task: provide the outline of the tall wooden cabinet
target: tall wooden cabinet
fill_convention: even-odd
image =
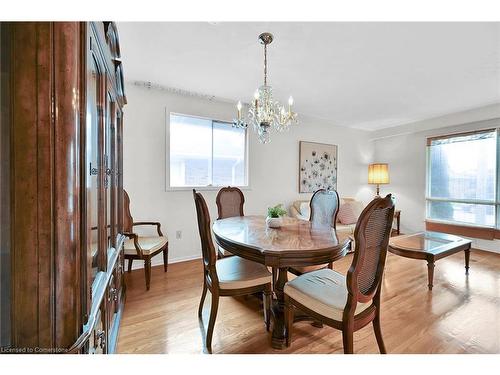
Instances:
[[[126,103],[118,34],[113,22],[70,23],[36,23],[1,23],[1,80],[1,156],[7,155],[9,162],[0,164],[2,168],[0,186],[8,185],[9,189],[1,188],[2,202],[6,197],[9,205],[2,205],[2,227],[8,226],[8,242],[1,237],[3,270],[6,263],[10,264],[6,277],[0,279],[0,289],[8,288],[10,294],[6,302],[10,308],[10,316],[0,315],[2,332],[8,332],[10,337],[0,336],[3,350],[15,352],[53,352],[114,353],[124,300],[122,215],[123,209],[122,148],[123,108]]]

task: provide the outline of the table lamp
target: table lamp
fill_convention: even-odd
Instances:
[[[389,184],[389,169],[387,163],[372,163],[374,164],[369,164],[368,169],[368,184],[376,184],[376,197],[379,197],[379,184]]]

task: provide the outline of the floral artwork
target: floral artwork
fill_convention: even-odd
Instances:
[[[337,146],[334,145],[300,141],[300,157],[299,173],[299,193],[311,193],[321,189],[336,190],[337,186]]]

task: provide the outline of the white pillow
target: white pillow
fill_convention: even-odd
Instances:
[[[307,220],[309,220],[310,214],[310,206],[309,202],[302,202],[300,205],[300,213],[302,216],[307,218]]]

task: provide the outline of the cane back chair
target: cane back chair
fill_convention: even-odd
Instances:
[[[202,195],[193,188],[193,195],[196,207],[198,226],[200,236],[203,260],[203,289],[198,311],[198,315],[201,322],[204,302],[208,289],[212,295],[209,323],[205,340],[205,346],[208,352],[212,351],[211,345],[220,296],[236,296],[263,293],[264,317],[266,329],[269,330],[270,322],[271,286],[271,274],[264,265],[235,256],[229,257],[217,260],[211,232],[209,212],[205,200]]]
[[[310,202],[310,222],[314,225],[329,226],[335,229],[336,227],[337,216],[339,208],[339,197],[337,191],[331,190],[319,189],[312,195]],[[296,275],[302,275],[302,274],[327,267],[332,269],[334,264],[330,263],[328,264],[323,264],[319,265],[289,268],[290,272]]]
[[[353,260],[346,277],[341,274],[330,269],[324,269],[304,274],[286,284],[284,289],[285,297],[285,324],[287,328],[287,346],[291,344],[294,308],[298,308],[322,323],[342,331],[344,352],[353,354],[353,333],[372,322],[377,342],[381,353],[387,353],[382,337],[380,322],[380,306],[381,284],[394,212],[394,204],[390,193],[384,198],[376,198],[363,210],[357,223],[354,234],[355,240],[355,247]]]
[[[232,187],[228,186],[220,189],[217,195],[216,199],[216,203],[218,211],[218,218],[216,219],[221,219],[238,216],[244,216],[243,206],[245,201],[243,193],[240,189],[236,187]],[[218,250],[217,255],[219,259],[221,259],[227,256],[231,256],[232,254],[218,246],[217,248]]]

